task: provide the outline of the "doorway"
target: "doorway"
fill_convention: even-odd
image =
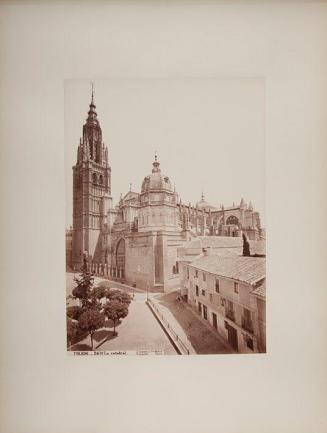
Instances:
[[[216,330],[218,329],[217,322],[217,315],[214,313],[212,313],[212,320],[213,326]]]
[[[234,350],[238,351],[238,345],[237,334],[237,330],[233,327],[228,324],[227,328],[228,332],[228,340],[229,344],[233,347]]]

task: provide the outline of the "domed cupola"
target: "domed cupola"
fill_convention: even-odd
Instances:
[[[215,207],[211,205],[206,201],[204,197],[204,193],[202,191],[201,200],[196,203],[196,207],[200,210],[206,210],[204,211],[214,210],[215,208]]]
[[[153,166],[152,173],[144,178],[142,184],[141,193],[145,193],[151,191],[160,191],[165,190],[163,191],[173,192],[172,184],[168,176],[161,173],[159,160],[158,162],[157,157],[155,153],[155,161],[153,162]]]

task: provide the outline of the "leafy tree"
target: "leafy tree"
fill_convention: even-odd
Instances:
[[[74,277],[74,281],[75,281],[77,285],[72,291],[72,293],[74,297],[79,299],[82,305],[82,307],[87,307],[90,299],[94,281],[94,277],[89,273],[87,271],[83,270],[79,277]]]
[[[106,288],[107,287],[101,285],[101,286],[94,287],[92,290],[91,295],[92,296],[99,300],[107,296],[108,291],[110,290]]]
[[[109,281],[104,281],[106,280],[99,282],[97,286],[98,287],[103,287],[108,290],[110,289],[110,285]]]
[[[93,336],[95,331],[100,328],[104,326],[105,318],[104,314],[100,313],[98,310],[88,309],[82,313],[79,317],[78,322],[79,327],[90,335],[91,341],[91,350],[93,350]]]
[[[116,323],[121,319],[127,316],[128,312],[128,308],[126,304],[123,303],[116,300],[112,300],[114,301],[108,301],[104,306],[104,315],[109,319],[113,321],[114,327],[114,333],[116,333]]]
[[[243,240],[243,256],[250,256],[250,248],[249,241],[248,241],[246,236],[243,232],[242,236]]]
[[[68,306],[66,312],[67,312],[67,316],[71,319],[78,320],[79,316],[82,314],[83,310],[80,306]]]
[[[116,289],[112,289],[107,292],[106,296],[109,301],[117,301],[121,303],[125,304],[128,306],[131,302],[132,297],[127,293],[123,291]]]
[[[69,346],[74,343],[75,340],[79,334],[79,328],[78,323],[72,320],[68,317],[67,318],[66,326],[67,330],[67,342],[68,346]]]

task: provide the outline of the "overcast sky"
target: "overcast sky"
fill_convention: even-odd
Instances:
[[[203,191],[208,202],[214,206],[238,204],[243,196],[246,202],[252,201],[264,224],[265,191],[264,100],[264,80],[244,78],[234,79],[125,79],[95,80],[94,85],[96,109],[102,130],[104,143],[109,147],[109,160],[112,170],[112,194],[115,205],[119,199],[120,193],[126,194],[131,182],[133,191],[139,192],[143,178],[151,172],[155,151],[157,151],[162,170],[176,185],[176,190],[184,202],[194,204],[199,200]],[[66,80],[65,85],[65,146],[66,168],[66,227],[72,224],[72,167],[76,162],[76,152],[91,99],[91,81],[81,80]]]

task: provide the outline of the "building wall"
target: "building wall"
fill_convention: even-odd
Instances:
[[[237,333],[237,339],[238,351],[244,353],[250,353],[257,352],[262,345],[260,338],[265,339],[263,332],[264,326],[261,326],[262,337],[257,331],[256,322],[257,309],[252,300],[252,286],[238,282],[238,294],[234,290],[234,283],[236,281],[198,270],[198,276],[196,276],[196,269],[190,264],[182,264],[182,284],[188,296],[188,302],[193,308],[199,312],[199,303],[202,305],[201,316],[204,317],[203,305],[207,308],[207,321],[214,327],[213,316],[213,312],[217,317],[217,330],[220,335],[228,341],[228,326],[233,327]],[[243,309],[249,310],[252,327],[247,329],[244,320],[245,314]],[[233,305],[234,317],[228,317],[227,310],[229,300]],[[250,338],[253,343],[253,351],[246,343]],[[216,280],[219,280],[219,292],[217,292],[216,285]],[[189,279],[187,273],[187,267],[189,270]],[[198,286],[198,296],[196,289]]]
[[[152,289],[154,285],[154,269],[155,265],[154,260],[154,236],[150,233],[146,233],[144,234],[139,234],[132,236],[130,235],[126,237],[126,254],[125,277],[127,283],[133,285],[134,283],[138,287],[140,287]]]

